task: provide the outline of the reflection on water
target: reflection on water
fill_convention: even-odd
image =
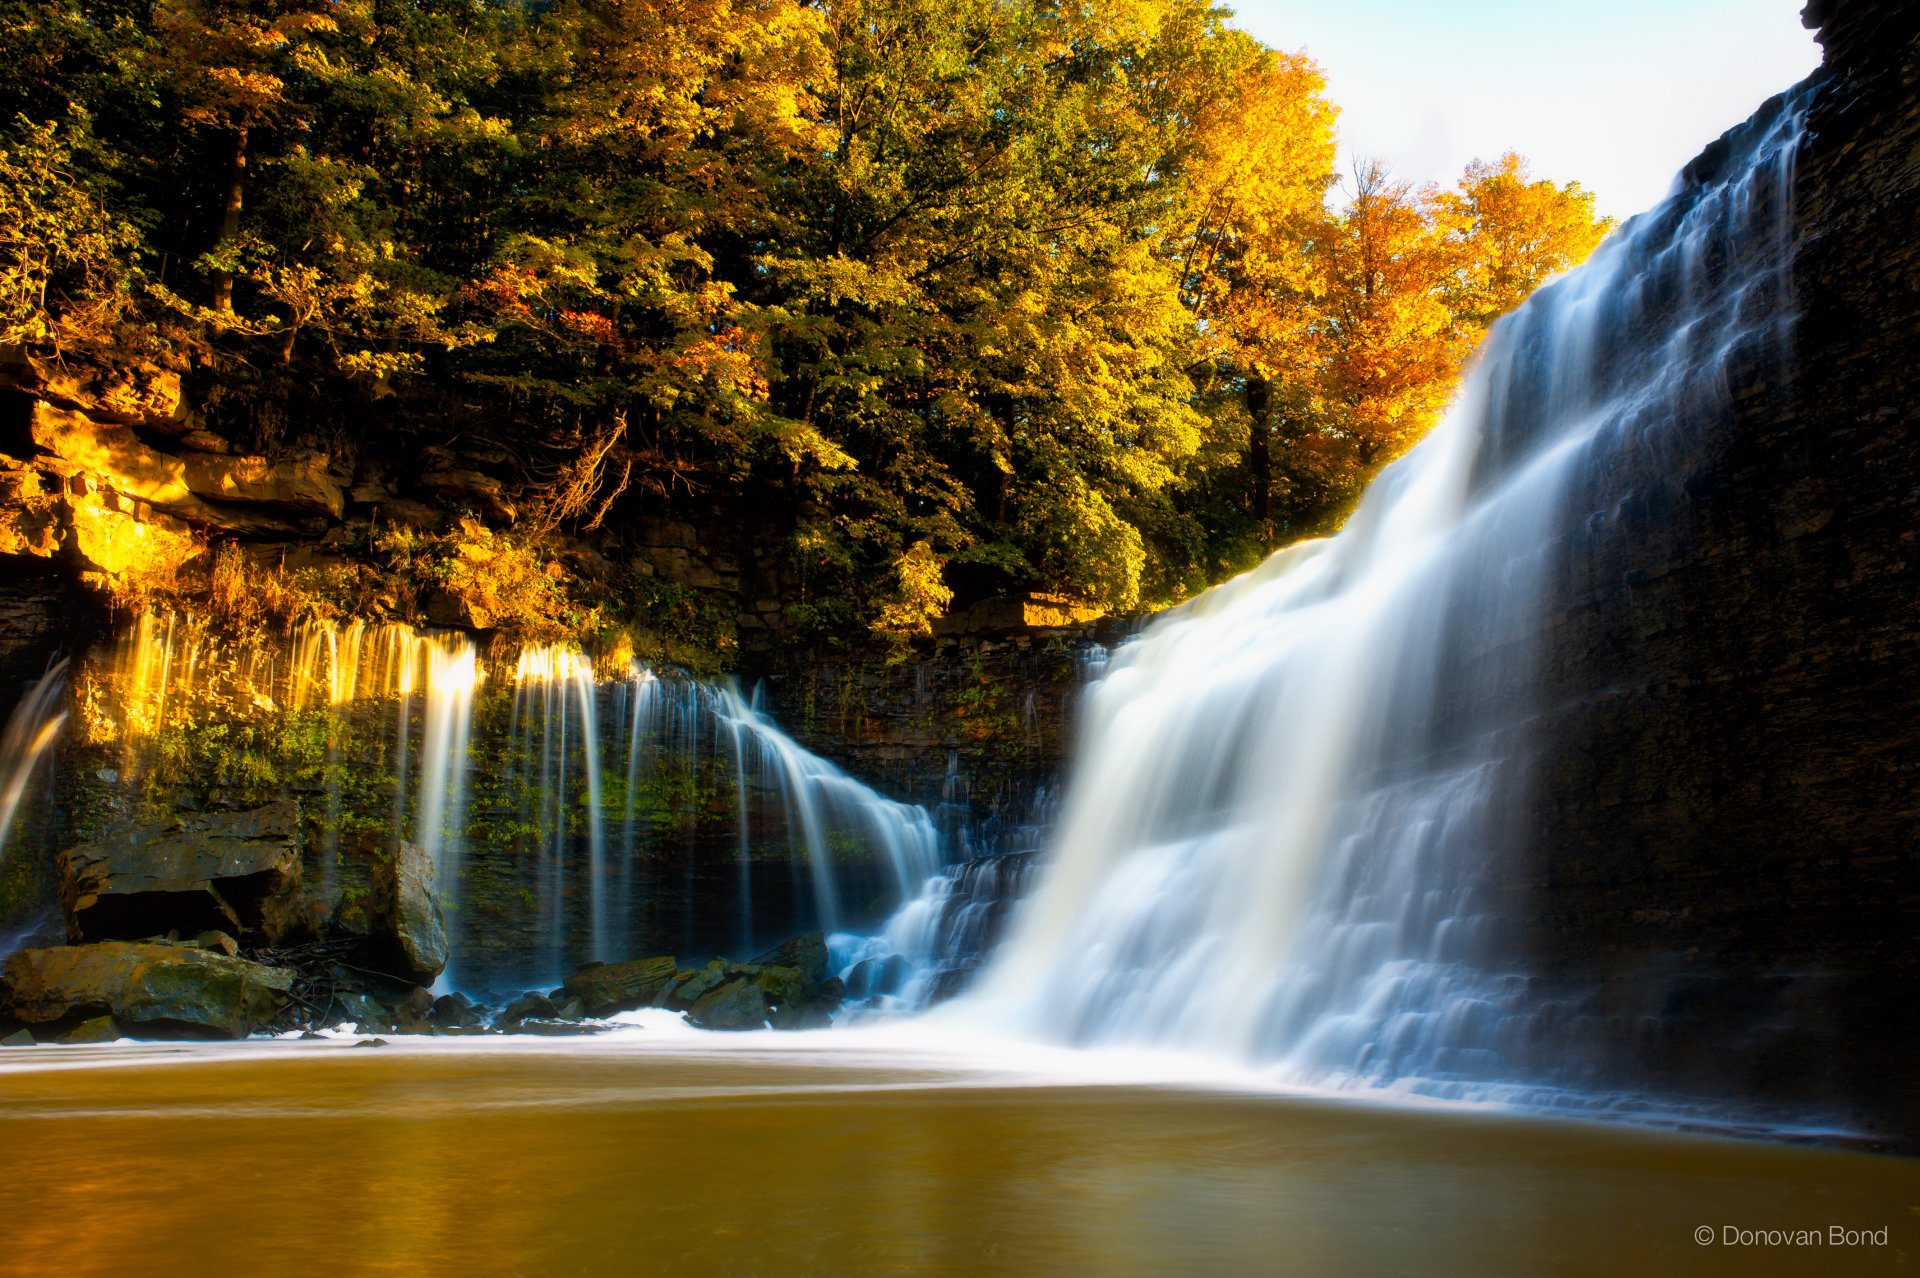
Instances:
[[[918,1052],[772,1046],[761,1036],[725,1042],[633,1031],[620,1042],[401,1042],[373,1050],[342,1043],[22,1050],[0,1054],[0,1132],[9,1160],[0,1188],[0,1268],[26,1275],[351,1272],[381,1274],[1329,1274],[1908,1273],[1920,1231],[1920,1163],[1904,1159],[1587,1124],[1131,1083],[1076,1085]],[[1699,1225],[1762,1228],[1889,1227],[1888,1245],[1844,1251],[1701,1247],[1692,1238]]]

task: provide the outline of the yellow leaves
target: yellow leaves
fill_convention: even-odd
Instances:
[[[802,422],[777,417],[767,420],[764,429],[784,456],[796,463],[810,463],[827,472],[842,472],[856,470],[857,460],[837,443],[812,426]]]
[[[67,343],[108,340],[141,277],[132,260],[139,237],[134,227],[116,215],[74,175],[74,137],[49,123],[24,127],[12,145],[0,150],[0,343],[63,345]]]
[[[1519,303],[1545,280],[1585,260],[1614,226],[1612,218],[1595,218],[1594,197],[1575,182],[1560,186],[1532,178],[1525,160],[1511,151],[1492,164],[1476,160],[1469,165],[1457,191],[1443,198],[1468,258],[1462,273],[1459,305],[1481,328]]]
[[[879,634],[896,639],[906,639],[932,634],[932,623],[945,615],[954,593],[943,582],[944,563],[926,540],[917,540],[892,562],[896,588],[892,596],[882,604],[873,628]]]

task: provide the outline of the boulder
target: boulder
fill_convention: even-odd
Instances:
[[[510,1001],[495,1018],[495,1025],[508,1029],[530,1019],[552,1020],[557,1018],[557,1010],[551,999],[541,993],[529,993]]]
[[[105,839],[66,850],[59,858],[61,899],[71,941],[130,940],[171,932],[186,933],[221,932],[274,945],[301,926],[299,857],[294,838],[298,812],[291,801],[282,801],[246,812],[193,814],[163,823],[130,823],[116,828]]]
[[[112,1043],[123,1036],[112,1015],[103,1015],[86,1020],[60,1036],[58,1041],[63,1044],[74,1045]]]
[[[424,847],[402,840],[388,860],[376,863],[373,878],[373,927],[387,971],[419,985],[431,982],[445,967],[448,957],[448,936],[438,898],[436,868]]]
[[[37,1045],[37,1041],[29,1030],[20,1029],[0,1038],[0,1047],[29,1047]]]
[[[359,1032],[372,1032],[390,1031],[395,1027],[390,1007],[369,995],[358,991],[336,994],[327,1019],[335,1024],[352,1023]]]
[[[692,1005],[687,1014],[688,1021],[702,1028],[718,1030],[742,1030],[763,1028],[770,1020],[770,1010],[765,991],[756,979],[743,977],[728,981],[709,992]]]
[[[801,973],[795,968],[775,966],[768,966],[752,970],[750,978],[760,987],[770,1008],[779,1009],[797,1006],[804,1000],[806,990]]]
[[[395,1027],[399,1032],[413,1034],[424,1034],[432,1032],[434,1025],[432,1019],[434,997],[429,990],[423,987],[414,987],[394,1008]]]
[[[465,996],[457,993],[450,993],[433,1000],[429,1014],[429,1020],[436,1029],[445,1032],[471,1031],[481,1029],[485,1019]]]
[[[673,984],[662,994],[661,1005],[677,1011],[687,1011],[697,1002],[729,979],[727,964],[722,960],[715,960],[702,969],[677,972]]]
[[[564,996],[578,1001],[588,1016],[603,1016],[656,1004],[678,975],[676,961],[670,955],[609,964],[589,965],[566,979],[563,985]]]
[[[822,932],[810,932],[794,936],[751,960],[751,965],[758,967],[778,967],[796,969],[801,975],[805,987],[810,990],[824,982],[829,976],[829,954]]]
[[[23,950],[14,954],[0,971],[0,1013],[27,1024],[80,1021],[110,1014],[122,1028],[143,1027],[163,1033],[240,1038],[272,1020],[286,1003],[294,973],[195,948],[109,941],[91,944]]]

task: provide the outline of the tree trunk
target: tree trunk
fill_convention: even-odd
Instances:
[[[248,137],[248,128],[242,124],[236,129],[234,153],[223,208],[216,250],[224,249],[238,237],[242,209]],[[232,314],[233,275],[231,271],[221,270],[215,273],[213,301],[215,311],[225,314]]]
[[[1261,374],[1249,373],[1246,382],[1246,405],[1249,417],[1248,460],[1250,478],[1249,509],[1254,518],[1261,526],[1263,539],[1270,544],[1272,540],[1271,507],[1272,461],[1270,418],[1271,386]]]

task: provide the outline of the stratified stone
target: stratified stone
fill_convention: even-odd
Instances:
[[[241,1038],[273,1019],[285,1004],[294,973],[194,948],[166,945],[101,942],[96,944],[23,950],[14,954],[0,971],[0,1012],[28,1025],[72,1021],[110,1015],[124,1028],[146,1027],[156,1032]]]
[[[61,896],[70,938],[76,941],[137,939],[170,932],[190,933],[221,932],[276,943],[299,924],[300,861],[294,839],[298,811],[291,801],[282,801],[246,812],[196,814],[162,824],[125,824],[100,841],[66,850],[59,858]]]
[[[602,1016],[655,1005],[675,978],[678,968],[674,957],[664,956],[609,964],[592,965],[568,977],[563,986],[566,995],[578,1001],[587,1015]]]
[[[292,513],[324,515],[336,519],[345,512],[345,492],[329,470],[329,458],[323,454],[270,462],[265,457],[192,451],[180,462],[183,483],[195,495],[220,502],[264,505]]]
[[[82,413],[62,408],[44,400],[34,401],[29,428],[32,444],[55,458],[50,467],[68,476],[91,476],[118,493],[163,506],[187,499],[190,494],[181,460],[142,444],[129,426],[97,421]]]

